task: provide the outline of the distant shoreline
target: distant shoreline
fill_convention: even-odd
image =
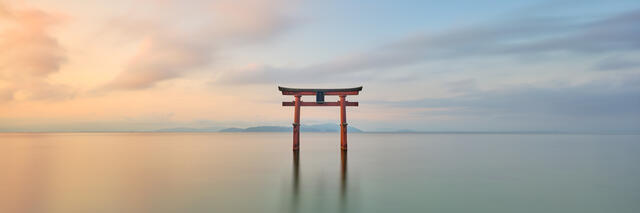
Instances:
[[[489,135],[487,134],[506,135],[640,135],[640,132],[567,132],[525,131],[414,131],[410,132],[394,131],[364,131],[360,132],[348,132],[354,134],[444,134],[451,135],[456,134],[463,135],[467,134],[469,135],[480,134]],[[114,130],[112,131],[0,131],[0,134],[7,133],[11,134],[13,133],[18,134],[22,133],[35,134],[62,133],[161,133],[209,133],[232,134],[261,133],[290,133],[289,131],[285,132],[281,131],[256,131],[234,132],[210,131],[166,131],[144,130],[135,131],[123,130]],[[309,133],[337,133],[335,132],[306,132]]]

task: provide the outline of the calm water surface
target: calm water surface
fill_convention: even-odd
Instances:
[[[0,212],[290,212],[530,212],[535,213],[640,212],[640,135],[450,134],[349,134],[349,153],[339,152],[339,133],[302,133],[300,153],[291,152],[291,133],[0,133]]]

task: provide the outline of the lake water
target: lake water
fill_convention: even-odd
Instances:
[[[297,154],[291,151],[291,133],[0,133],[0,212],[109,212],[412,212],[481,212],[582,213],[595,212],[640,213],[640,135],[488,134],[349,134],[349,150],[346,154],[339,150],[339,133],[303,133],[301,137],[301,150]]]

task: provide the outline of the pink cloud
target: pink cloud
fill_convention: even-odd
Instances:
[[[0,21],[5,27],[0,29],[0,82],[4,82],[0,87],[1,100],[8,101],[16,99],[55,99],[69,97],[71,92],[68,87],[61,85],[53,85],[47,81],[48,76],[59,71],[61,65],[66,59],[64,48],[59,44],[58,40],[49,33],[49,28],[59,23],[64,17],[36,9],[15,10],[6,5],[0,4]]]
[[[209,3],[195,2],[186,9],[179,10],[173,8],[185,6],[181,3],[172,1],[162,1],[162,6],[152,13],[164,14],[160,17],[146,17],[141,20],[136,20],[130,17],[118,18],[122,24],[118,24],[127,36],[137,36],[141,43],[137,53],[130,60],[122,71],[110,82],[100,90],[130,90],[150,88],[159,82],[182,77],[214,62],[213,55],[224,52],[224,48],[232,48],[236,46],[268,39],[284,31],[291,23],[282,10],[284,2],[276,2],[253,0],[246,1],[220,1],[213,4]],[[134,28],[131,23],[139,23]]]

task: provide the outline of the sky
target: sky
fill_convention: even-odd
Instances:
[[[463,1],[369,1],[222,0],[218,1],[166,0],[16,0],[0,0],[0,131],[143,131],[176,127],[205,128],[247,127],[262,125],[290,126],[293,119],[293,108],[280,106],[282,101],[291,101],[292,97],[281,95],[276,86],[323,88],[364,86],[360,95],[347,97],[348,101],[359,101],[361,106],[347,108],[349,125],[368,131],[414,130],[419,131],[541,131],[640,132],[640,0],[597,1],[527,1],[523,0]],[[339,107],[302,107],[302,124],[339,123]],[[303,97],[312,102],[315,97]]]

